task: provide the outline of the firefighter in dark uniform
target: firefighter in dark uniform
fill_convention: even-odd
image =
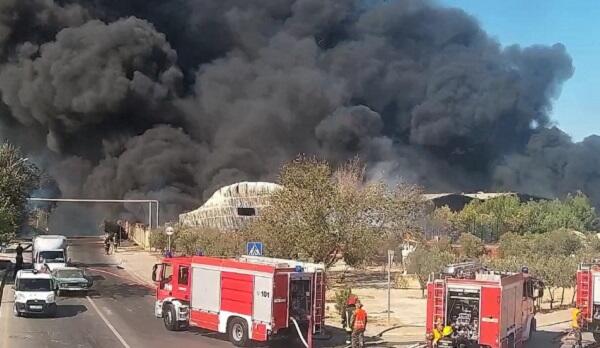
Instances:
[[[351,320],[352,316],[356,309],[356,305],[358,301],[358,297],[354,294],[350,293],[347,299],[341,314],[342,316],[342,324],[344,329],[346,333],[346,344],[351,344],[351,337],[352,331]]]
[[[13,279],[17,278],[16,277],[16,275],[19,270],[23,269],[23,253],[24,249],[21,245],[20,242],[16,248],[15,268],[13,276]]]

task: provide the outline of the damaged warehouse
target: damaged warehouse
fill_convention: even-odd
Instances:
[[[272,193],[282,188],[279,184],[264,182],[239,182],[219,189],[200,207],[193,211],[179,215],[179,221],[181,225],[189,227],[203,227],[214,228],[222,230],[238,230],[247,222],[259,216],[261,211],[269,204],[269,199]]]

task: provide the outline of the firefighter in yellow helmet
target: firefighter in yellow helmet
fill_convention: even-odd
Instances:
[[[578,308],[573,308],[571,318],[571,328],[574,329],[580,329],[581,317],[581,310]]]
[[[448,325],[444,326],[441,319],[436,320],[436,325],[432,332],[432,343],[433,347],[437,347],[439,342],[442,338],[450,336],[453,332],[453,331],[452,327]]]
[[[433,347],[436,347],[439,341],[442,337],[443,328],[442,320],[439,318],[436,322],[434,329],[432,331],[432,341]]]

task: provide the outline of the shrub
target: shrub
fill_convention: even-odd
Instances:
[[[245,241],[244,236],[237,232],[223,232],[215,229],[205,228],[182,228],[177,232],[176,249],[180,252],[188,255],[192,255],[201,250],[204,255],[215,256],[235,256],[239,255],[244,251]]]
[[[337,313],[341,315],[346,303],[348,298],[352,292],[351,288],[347,287],[343,287],[345,288],[340,289],[335,292],[335,308]]]
[[[164,229],[160,228],[162,229],[151,230],[149,239],[150,247],[161,251],[166,250],[168,245],[168,236],[164,233]],[[173,248],[175,240],[177,239],[177,234],[171,235],[171,247]]]

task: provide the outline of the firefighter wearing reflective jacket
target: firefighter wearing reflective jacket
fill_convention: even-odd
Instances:
[[[364,333],[366,329],[367,321],[367,315],[366,311],[362,308],[363,306],[359,301],[356,304],[357,309],[353,313],[351,322],[352,332],[352,348],[360,348],[364,347]]]
[[[358,301],[358,297],[351,293],[349,294],[342,312],[342,324],[346,332],[346,344],[350,344],[351,342],[352,327],[351,326],[351,319],[353,314],[356,309],[356,304]]]

